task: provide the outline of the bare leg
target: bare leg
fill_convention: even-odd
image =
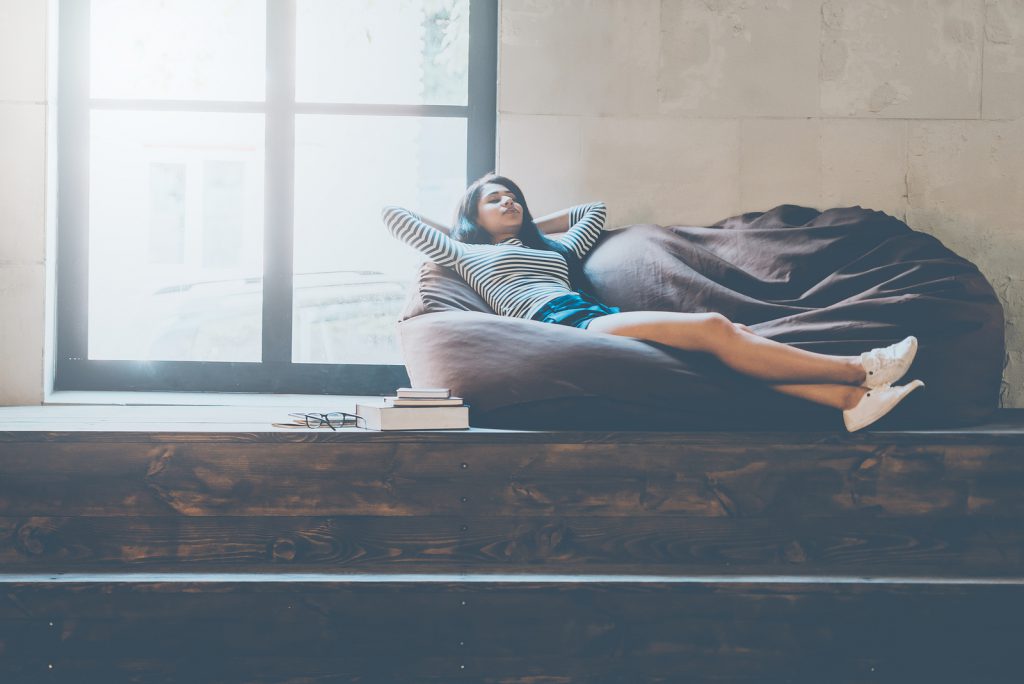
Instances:
[[[795,396],[817,403],[843,410],[851,408],[859,402],[868,388],[841,384],[774,384],[770,387],[778,392]]]
[[[713,354],[724,364],[735,370],[761,379],[789,384],[825,383],[859,385],[867,379],[858,356],[837,356],[815,353],[762,337],[716,313],[687,313],[652,311],[632,311],[611,314],[593,319],[586,330],[650,340],[682,349]]]

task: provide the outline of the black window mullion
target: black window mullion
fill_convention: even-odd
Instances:
[[[61,39],[58,62],[58,80],[57,139],[60,162],[58,169],[58,225],[56,287],[56,378],[69,365],[87,360],[88,347],[88,250],[90,113],[88,105],[90,89],[90,2],[86,0],[62,0],[59,9],[59,28]]]
[[[496,120],[497,52],[498,3],[493,0],[470,0],[468,64],[468,99],[469,111],[467,125],[467,185],[484,174],[495,169]]]
[[[291,364],[292,343],[294,200],[296,17],[295,0],[268,0],[267,5],[267,37],[266,132],[263,307],[262,332],[262,362],[266,364]]]

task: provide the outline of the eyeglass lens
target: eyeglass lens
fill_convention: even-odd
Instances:
[[[309,428],[316,428],[325,425],[334,431],[336,426],[343,426],[347,423],[352,424],[358,424],[358,419],[362,417],[356,415],[343,412],[332,412],[327,414],[319,413],[314,413],[306,414],[306,423]]]

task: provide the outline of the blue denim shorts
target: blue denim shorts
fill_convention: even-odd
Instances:
[[[621,312],[620,308],[603,304],[585,293],[573,293],[558,297],[546,303],[531,319],[538,321],[566,325],[585,329],[593,318],[609,314]]]

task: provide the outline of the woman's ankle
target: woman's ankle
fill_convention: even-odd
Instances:
[[[857,406],[869,389],[861,386],[851,386],[845,392],[843,404],[841,408],[843,410],[847,410]]]
[[[859,356],[852,356],[847,358],[853,371],[850,382],[851,383],[859,386],[867,380],[867,375],[862,362]]]

